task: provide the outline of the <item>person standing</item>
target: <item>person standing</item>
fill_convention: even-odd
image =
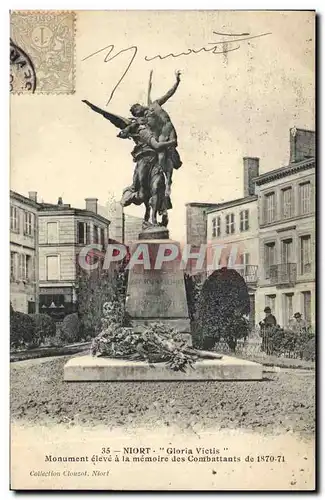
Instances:
[[[266,352],[269,351],[268,346],[269,335],[268,335],[271,329],[277,326],[277,322],[275,317],[272,313],[271,308],[267,306],[264,310],[265,316],[265,317],[259,324],[261,329],[262,343],[262,351]]]
[[[265,307],[264,311],[265,315],[265,318],[259,323],[261,327],[268,328],[272,327],[277,325],[277,322],[275,316],[273,315],[270,307]]]
[[[293,319],[290,321],[289,328],[293,331],[297,333],[301,333],[307,331],[307,322],[303,319],[301,314],[300,312],[296,312],[294,315]]]

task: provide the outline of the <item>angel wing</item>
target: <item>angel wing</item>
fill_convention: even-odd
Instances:
[[[89,106],[92,110],[100,114],[106,119],[110,121],[113,125],[122,130],[132,123],[132,121],[131,120],[112,113],[110,113],[98,107],[91,103],[87,100],[82,100],[85,104]]]

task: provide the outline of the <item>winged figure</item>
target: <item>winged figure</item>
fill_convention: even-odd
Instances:
[[[114,125],[121,130],[124,129],[132,124],[132,119],[128,119],[115,114],[114,114],[102,109],[86,100],[82,100],[85,104],[89,106],[92,110],[100,114],[106,119],[108,120]]]
[[[149,222],[150,214],[152,214],[151,223],[158,226],[157,214],[162,215],[161,225],[167,227],[168,223],[168,215],[167,211],[172,207],[170,198],[166,193],[166,177],[162,168],[159,162],[159,154],[163,151],[175,147],[177,141],[173,140],[164,141],[155,139],[160,125],[159,119],[155,113],[151,112],[138,118],[125,118],[111,113],[102,109],[86,100],[82,100],[85,104],[108,120],[115,126],[121,130],[118,135],[119,138],[125,139],[130,138],[135,142],[135,146],[132,152],[133,160],[136,164],[134,172],[132,185],[126,188],[123,193],[121,202],[123,206],[127,206],[131,204],[140,205],[144,202],[146,209],[144,219],[145,224]]]

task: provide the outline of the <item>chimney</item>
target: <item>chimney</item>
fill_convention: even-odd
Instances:
[[[29,199],[35,202],[37,202],[37,192],[35,191],[29,191]]]
[[[98,199],[96,198],[87,198],[85,199],[86,205],[86,210],[89,211],[93,212],[97,214],[97,207]]]
[[[244,197],[255,194],[255,182],[252,180],[259,175],[259,158],[255,157],[243,157],[244,171]]]
[[[61,205],[59,206],[63,205],[63,201],[62,197],[59,197],[58,200],[57,205]]]
[[[298,129],[294,127],[290,129],[290,163],[298,162],[306,159],[315,157],[315,132],[310,130]]]

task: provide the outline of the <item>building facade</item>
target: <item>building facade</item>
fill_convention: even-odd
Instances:
[[[250,323],[255,325],[255,312],[256,292],[258,280],[259,247],[258,230],[258,198],[255,194],[255,186],[253,179],[259,174],[259,158],[244,157],[243,162],[243,177],[244,197],[219,204],[215,207],[208,209],[206,213],[207,225],[207,242],[212,254],[207,263],[207,276],[214,271],[215,266],[235,268],[244,278],[248,288],[250,299]]]
[[[257,295],[257,302],[258,314],[262,319],[264,307],[269,306],[281,326],[287,327],[295,312],[300,312],[309,325],[315,325],[315,150],[311,148],[315,133],[303,130],[297,140],[297,132],[294,128],[291,132],[290,147],[291,145],[290,157],[291,161],[288,166],[277,169],[257,177],[256,182],[258,193],[259,219],[260,265],[261,270]]]
[[[39,262],[40,312],[45,312],[51,315],[54,319],[59,320],[67,314],[76,311],[77,303],[77,288],[78,256],[81,249],[87,244],[100,244],[104,251],[109,240],[109,221],[97,213],[97,198],[86,198],[86,209],[78,209],[65,204],[60,197],[57,204],[40,203],[39,216]]]
[[[235,267],[246,280],[251,302],[250,322],[256,324],[264,318],[264,308],[269,305],[280,326],[287,327],[295,312],[300,312],[307,323],[313,326],[315,322],[315,178],[315,132],[307,130],[292,128],[290,132],[290,160],[288,165],[259,175],[259,158],[244,157],[244,197],[219,204],[199,203],[187,203],[187,242],[198,247],[202,244],[218,248],[219,256],[216,261],[208,256],[206,263],[206,276],[213,271],[213,265],[218,266]],[[195,274],[194,267],[191,274]]]
[[[104,206],[98,205],[98,213],[110,220],[110,239],[129,246],[133,242],[138,240],[139,235],[142,231],[143,219],[129,214],[126,214],[120,202],[112,201]]]
[[[191,246],[191,252],[195,253],[198,252],[202,245],[208,245],[207,215],[208,211],[218,207],[217,203],[211,203],[191,202],[191,203],[186,204],[186,244]],[[191,275],[199,275],[203,280],[206,276],[206,269],[207,261],[205,261],[203,270],[196,270],[196,259],[189,259],[188,261],[187,272]]]
[[[37,203],[35,193],[31,192],[28,198],[17,193],[11,190],[10,195],[10,300],[14,310],[25,313],[31,313],[38,312],[38,210],[39,206]]]

